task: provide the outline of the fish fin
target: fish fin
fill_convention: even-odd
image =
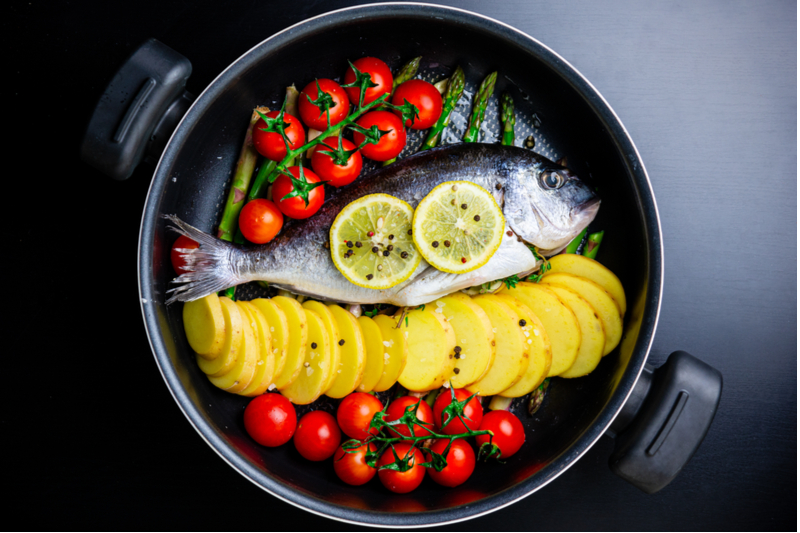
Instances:
[[[182,255],[186,262],[186,268],[192,271],[180,275],[171,282],[181,285],[168,290],[167,294],[172,293],[166,301],[168,305],[178,301],[192,301],[236,285],[243,282],[234,271],[232,258],[237,250],[233,244],[216,238],[190,225],[173,215],[162,215],[165,219],[171,222],[169,229],[193,240],[201,246],[196,249],[186,250]]]

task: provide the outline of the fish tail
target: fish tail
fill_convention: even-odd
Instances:
[[[199,249],[185,249],[182,255],[186,263],[186,268],[190,271],[180,275],[170,283],[181,284],[167,291],[170,295],[166,302],[169,305],[176,301],[192,301],[236,285],[244,281],[237,274],[234,267],[234,259],[240,250],[232,244],[216,238],[190,225],[173,215],[162,215],[165,219],[171,222],[169,229],[193,240],[199,244]]]

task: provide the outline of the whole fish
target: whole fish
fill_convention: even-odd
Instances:
[[[271,242],[258,246],[242,246],[219,240],[172,216],[167,216],[177,231],[198,242],[200,247],[185,253],[188,268],[195,270],[179,276],[167,302],[194,300],[229,287],[256,280],[263,280],[278,288],[319,299],[347,303],[386,303],[401,306],[414,306],[430,302],[452,292],[536,269],[539,262],[526,244],[534,245],[544,254],[551,254],[561,250],[593,220],[599,208],[599,198],[569,170],[531,151],[511,146],[470,143],[446,146],[418,153],[366,176],[323,205],[312,218],[289,225]],[[507,225],[500,247],[484,266],[466,274],[451,274],[434,269],[423,260],[409,279],[394,287],[382,290],[363,288],[348,281],[334,266],[327,246],[330,228],[337,214],[349,203],[368,194],[385,193],[406,201],[414,208],[436,185],[453,180],[471,181],[491,192],[503,211]]]

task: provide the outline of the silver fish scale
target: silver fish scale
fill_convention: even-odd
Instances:
[[[516,118],[515,131],[515,146],[524,147],[527,137],[533,136],[535,144],[533,151],[553,161],[558,160],[559,154],[551,145],[542,129],[541,119],[539,128],[534,126],[535,110],[524,104],[527,99],[524,95],[521,102],[519,98],[514,101]],[[440,145],[456,144],[462,141],[472,109],[472,99],[481,80],[466,80],[463,93],[451,115],[450,123],[443,133]],[[485,117],[480,129],[479,143],[500,143],[502,123],[499,118],[499,99],[496,93],[490,97],[486,110]],[[237,299],[246,300],[272,296],[278,292],[274,288],[266,289],[255,282],[238,285],[236,292]],[[428,131],[409,129],[407,133],[407,144],[397,159],[402,159],[417,152],[426,138]],[[435,83],[448,76],[450,71],[437,66],[432,68],[421,69],[416,78]],[[217,204],[216,220],[220,220],[232,179],[231,171],[224,187],[220,191]],[[381,167],[381,163],[365,159],[361,176]],[[280,102],[273,102],[271,107],[280,107]]]

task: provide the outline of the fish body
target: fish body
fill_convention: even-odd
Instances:
[[[197,241],[201,248],[186,252],[187,266],[195,270],[178,277],[168,302],[193,300],[229,287],[255,280],[263,280],[278,288],[320,299],[348,303],[386,303],[401,306],[413,306],[427,303],[455,291],[536,269],[538,261],[528,248],[527,243],[551,254],[562,249],[593,220],[599,207],[599,199],[588,187],[567,169],[531,151],[511,146],[470,143],[446,146],[418,153],[374,172],[357,181],[321,207],[312,218],[287,225],[278,237],[262,246],[239,246],[219,240],[198,230],[174,217],[168,216],[178,231]],[[485,265],[469,273],[452,274],[436,270],[423,260],[409,279],[391,289],[379,290],[360,287],[348,281],[334,266],[327,243],[331,226],[337,214],[349,203],[368,194],[383,193],[397,197],[414,207],[436,186],[447,181],[471,181],[489,191],[503,210],[507,225],[500,247]]]

